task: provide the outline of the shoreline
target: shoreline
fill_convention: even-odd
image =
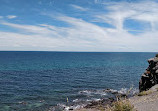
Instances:
[[[98,101],[92,101],[84,106],[79,108],[74,109],[70,107],[64,108],[65,111],[73,110],[75,111],[114,111],[116,110],[111,110],[112,109],[117,106],[117,108],[123,108],[116,111],[125,111],[124,110],[124,106],[123,106],[124,104],[126,109],[128,105],[128,109],[125,110],[130,111],[134,111],[132,110],[141,111],[156,111],[158,108],[157,109],[158,101],[158,76],[157,78],[158,70],[158,54],[156,54],[156,56],[154,58],[148,59],[149,66],[148,67],[142,75],[140,80],[139,83],[139,93],[132,96],[131,98],[129,95],[133,88],[130,88],[125,94],[121,94],[118,92],[113,92],[114,94],[114,98],[102,99]],[[106,89],[105,92],[111,92],[112,94],[112,90],[110,89]],[[109,110],[108,109],[110,108],[110,110]],[[121,106],[118,106],[119,105]]]
[[[148,59],[149,66],[148,67],[142,75],[139,84],[139,91],[138,95],[134,95],[133,97],[128,98],[127,99],[125,94],[125,99],[122,101],[126,100],[129,101],[128,105],[129,105],[131,109],[128,109],[128,111],[134,111],[132,110],[141,111],[157,111],[158,107],[158,76],[157,77],[158,71],[158,54],[156,54],[156,56],[154,58]],[[95,108],[91,107],[87,109],[86,108],[86,107],[82,109],[75,111],[82,111],[86,110],[91,111],[95,111],[96,108],[97,110],[97,106],[93,107]],[[102,110],[106,111],[107,108],[106,107],[103,103],[102,105]],[[116,102],[118,102],[118,100],[117,101],[113,101],[110,103],[105,105],[110,105]],[[98,109],[98,111],[102,111],[100,110]],[[123,110],[119,110],[117,111],[121,111]]]
[[[127,98],[126,100],[130,102],[130,103],[133,107],[133,110],[130,111],[157,111],[158,105],[157,107],[158,103],[158,84],[152,87],[148,90],[145,92],[149,92],[149,93],[142,95],[138,95],[140,94],[135,95],[132,97]],[[86,107],[74,110],[72,111],[107,111],[106,107],[109,106],[115,102],[117,101],[115,100],[113,101],[109,102],[111,103],[104,104],[100,104],[100,107],[99,105],[98,107],[99,104],[95,105],[91,107]]]
[[[54,107],[51,107],[49,111],[71,111],[69,110],[78,111],[83,110],[88,111],[86,110],[91,111],[91,110],[94,111],[92,110],[96,111],[100,109],[106,108],[107,105],[110,105],[111,107],[112,103],[116,102],[118,98],[124,98],[124,97],[128,98],[132,97],[137,94],[138,94],[138,90],[135,88],[123,88],[119,90],[107,89],[102,90],[105,91],[103,92],[109,95],[109,94],[113,95],[108,97],[108,95],[106,98],[102,98],[94,100],[88,101],[89,102],[85,101],[81,102],[83,103],[79,103],[75,104],[71,103],[69,105],[67,104],[58,104]]]

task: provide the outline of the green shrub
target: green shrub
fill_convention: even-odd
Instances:
[[[158,57],[158,55],[157,53],[155,57]]]

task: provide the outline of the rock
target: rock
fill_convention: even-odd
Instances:
[[[93,101],[86,105],[84,108],[93,108],[99,105],[101,105],[106,106],[107,104],[110,105],[115,101],[117,101],[113,98],[109,98],[107,99],[102,99],[98,101]]]
[[[156,55],[156,57],[149,59],[148,60],[149,65],[145,72],[143,73],[139,82],[139,88],[140,92],[146,90],[150,89],[150,88],[156,84],[158,84],[158,58]]]
[[[157,70],[158,69],[158,65],[156,65],[153,69],[153,70]]]

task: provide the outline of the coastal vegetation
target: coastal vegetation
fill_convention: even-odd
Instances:
[[[143,91],[138,94],[138,96],[142,96],[147,95],[152,93],[152,91],[150,90],[146,91]]]
[[[107,106],[107,111],[134,111],[134,106],[130,103],[128,99],[123,99],[125,100],[119,100],[113,103],[112,106],[108,107]]]

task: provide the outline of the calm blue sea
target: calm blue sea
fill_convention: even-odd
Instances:
[[[136,89],[138,89],[138,83],[141,75],[148,66],[147,59],[155,56],[155,53],[133,53],[111,52],[31,52],[5,51],[1,51],[0,54],[0,111],[45,111],[49,110],[49,108],[60,104],[78,104],[82,101],[86,101],[97,100],[101,98],[105,98],[111,95],[103,91],[105,89],[111,89],[115,91],[125,91],[132,86]],[[68,98],[68,103],[66,102]]]

